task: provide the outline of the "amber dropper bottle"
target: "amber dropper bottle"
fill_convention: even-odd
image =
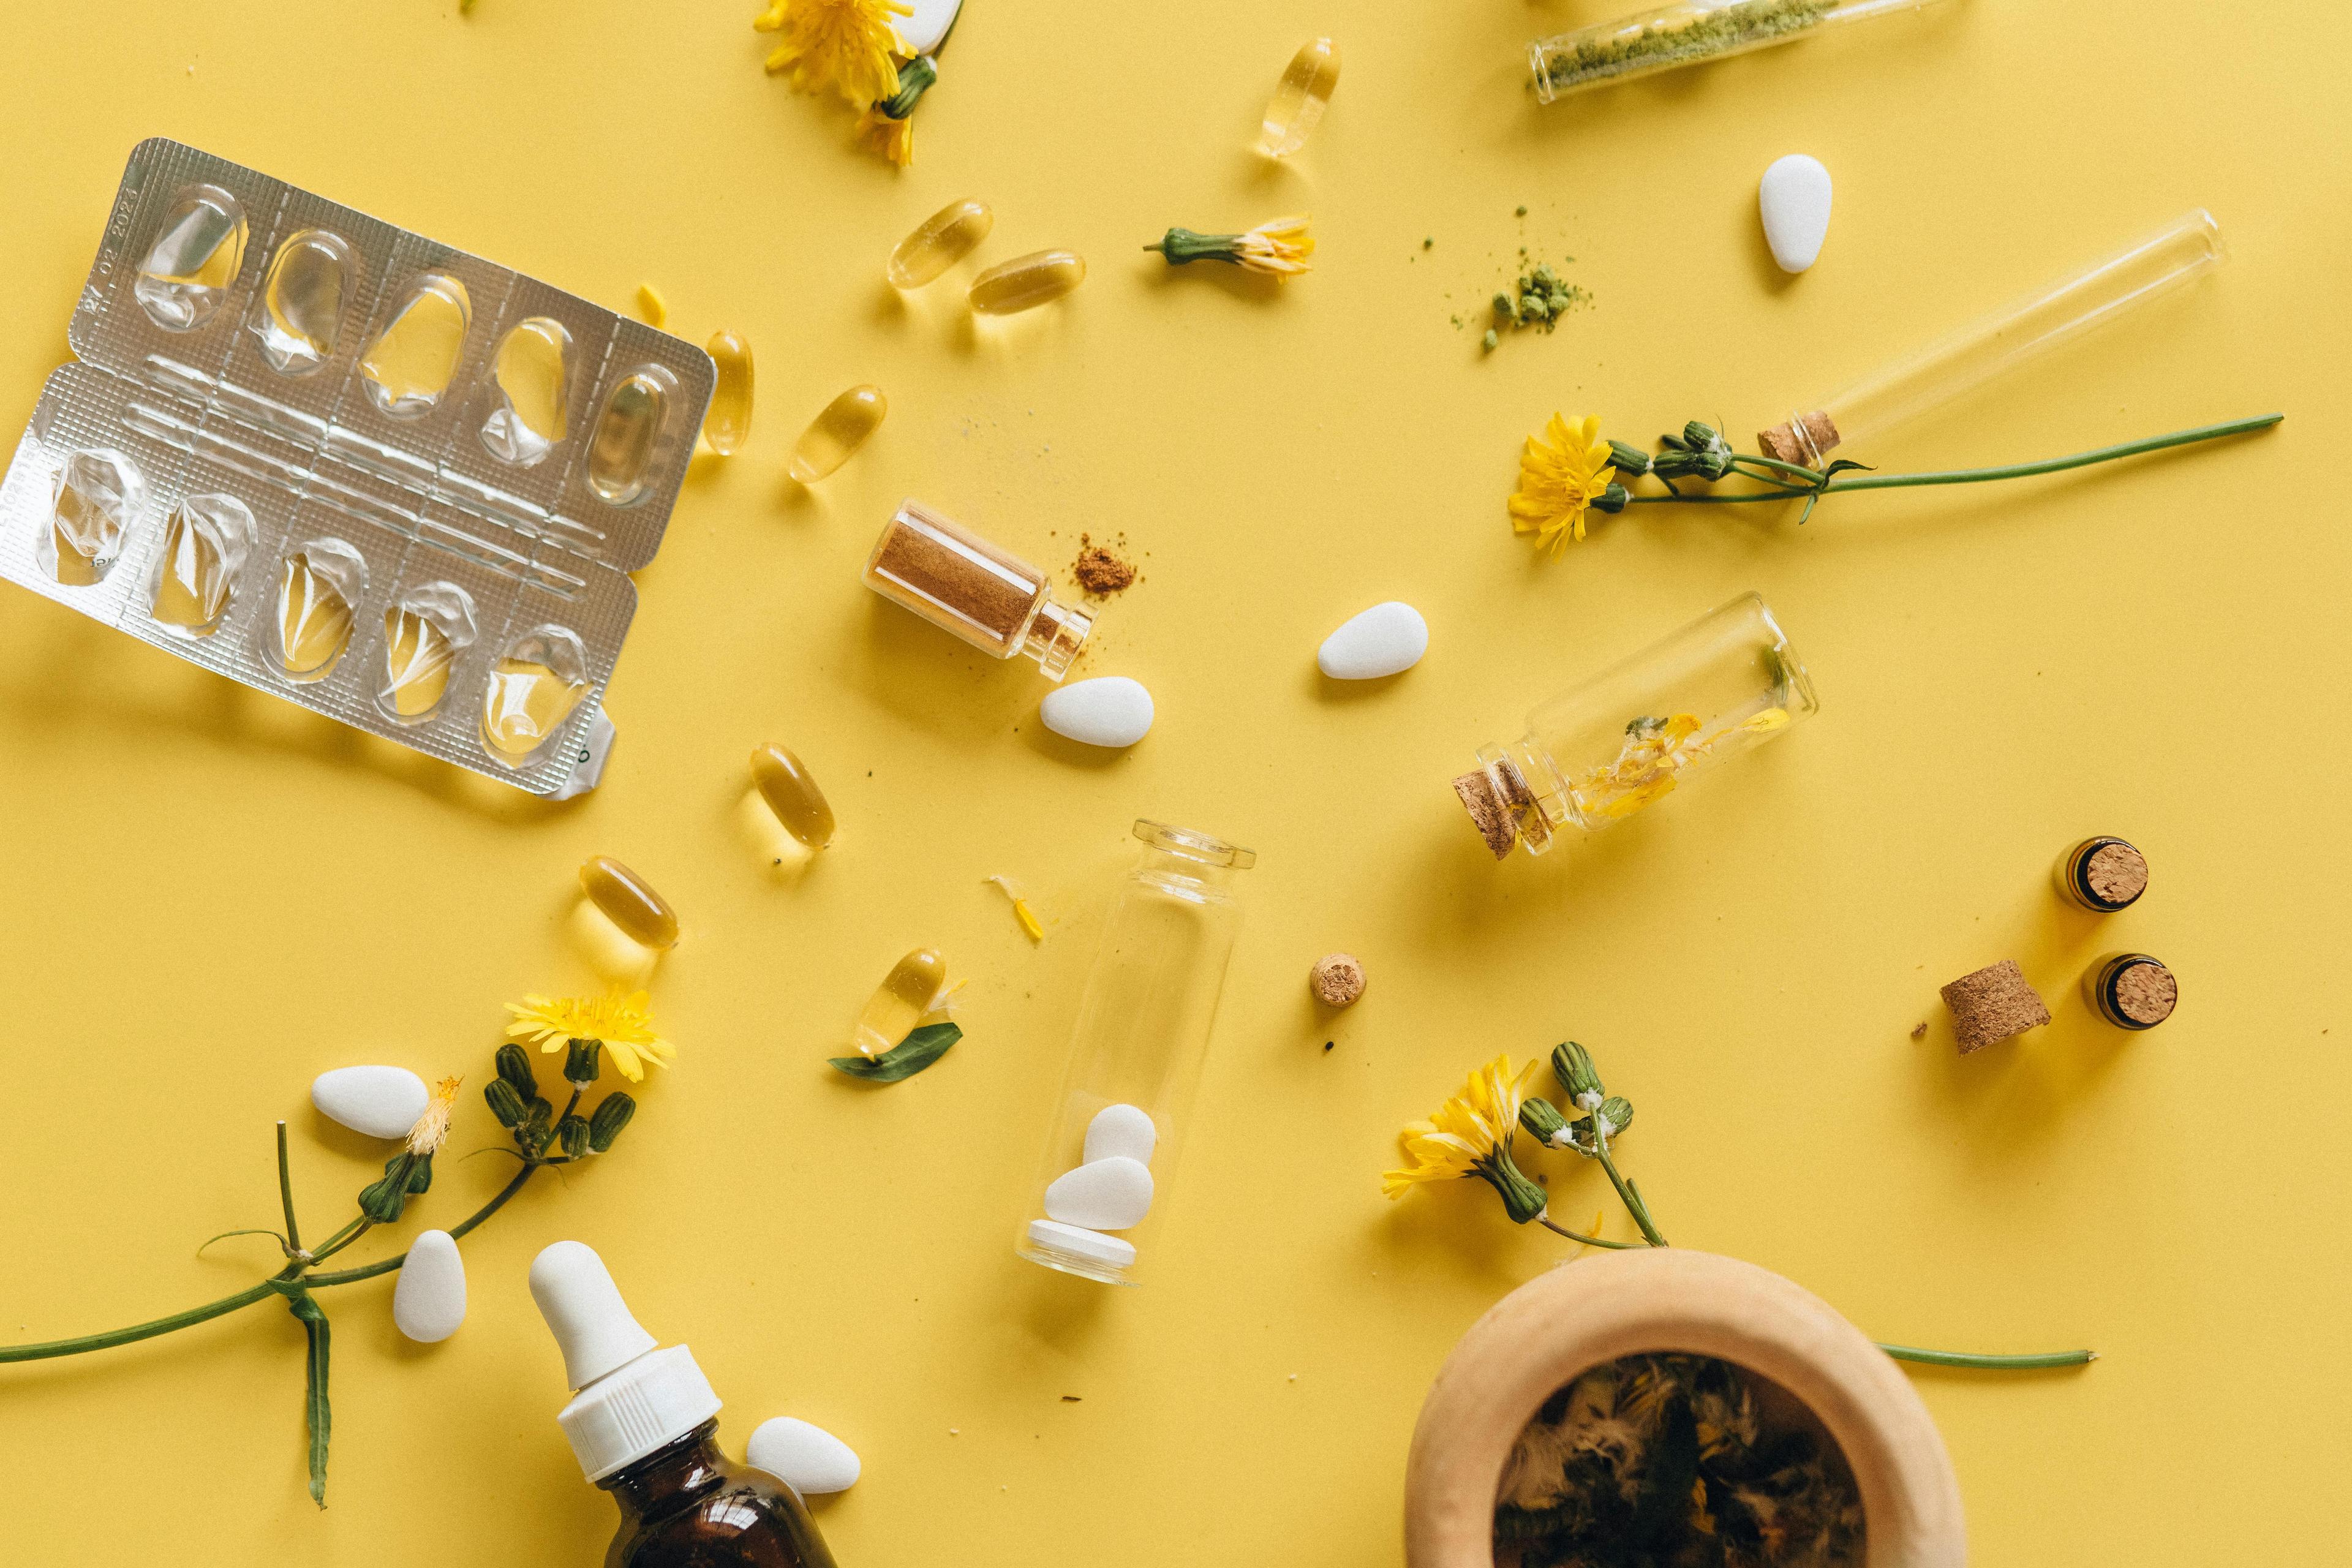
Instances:
[[[835,1561],[796,1492],[779,1478],[727,1458],[715,1437],[719,1401],[686,1346],[660,1348],[630,1313],[599,1256],[583,1243],[561,1240],[543,1250],[530,1266],[530,1289],[565,1357],[567,1383],[578,1392],[557,1418],[590,1480],[614,1496],[623,1521],[604,1556],[605,1568],[835,1568]]]

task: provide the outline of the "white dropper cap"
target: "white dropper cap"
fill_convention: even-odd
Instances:
[[[656,1350],[656,1341],[635,1321],[600,1257],[583,1243],[566,1240],[551,1245],[535,1258],[529,1274],[531,1293],[564,1355],[567,1384],[578,1392],[557,1417],[590,1481],[598,1481],[688,1434],[719,1413],[721,1404],[685,1345]]]

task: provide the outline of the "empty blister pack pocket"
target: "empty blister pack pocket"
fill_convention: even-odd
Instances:
[[[53,372],[0,487],[0,574],[228,678],[538,795],[562,795],[593,784],[612,733],[602,696],[635,610],[633,572],[657,551],[712,387],[713,365],[701,350],[562,290],[179,143],[157,139],[134,149],[68,336],[80,362]]]

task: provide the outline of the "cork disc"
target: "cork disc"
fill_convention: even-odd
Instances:
[[[2151,1027],[2167,1020],[2178,1004],[2178,986],[2174,975],[2159,963],[2147,962],[2128,965],[2112,984],[2114,1003],[2119,1014],[2141,1027]]]
[[[2109,843],[2092,854],[2084,867],[2084,882],[2102,903],[2119,908],[2136,900],[2145,891],[2150,877],[2147,863],[2137,848],[2126,843]]]
[[[1343,952],[1335,952],[1317,961],[1310,973],[1310,989],[1318,1001],[1329,1007],[1337,1008],[1348,1006],[1360,998],[1364,992],[1367,977],[1362,963],[1352,955]]]

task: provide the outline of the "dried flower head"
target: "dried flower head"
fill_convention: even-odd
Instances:
[[[431,1095],[426,1108],[412,1127],[407,1136],[406,1148],[411,1154],[428,1156],[436,1152],[446,1137],[454,1102],[463,1080],[461,1077],[452,1076],[441,1079]]]
[[[795,87],[807,91],[834,90],[859,109],[898,94],[898,78],[894,57],[908,53],[896,29],[893,18],[911,16],[911,7],[896,0],[775,0],[753,24],[756,30],[780,34],[778,45],[765,61],[770,73],[789,71]]]
[[[1536,533],[1538,549],[1558,553],[1569,542],[1583,540],[1585,513],[1610,489],[1613,477],[1611,446],[1600,436],[1601,419],[1592,416],[1573,426],[1556,412],[1542,435],[1527,437],[1523,449],[1518,487],[1507,503],[1516,533]]]
[[[1515,1223],[1524,1224],[1541,1216],[1546,1209],[1544,1192],[1518,1170],[1510,1154],[1510,1142],[1529,1081],[1541,1064],[1533,1060],[1515,1073],[1506,1053],[1469,1075],[1462,1089],[1446,1100],[1428,1121],[1410,1123],[1400,1135],[1411,1166],[1383,1174],[1383,1193],[1392,1199],[1419,1184],[1468,1176],[1478,1176],[1496,1187]]]
[[[912,159],[912,118],[892,118],[877,106],[869,105],[860,115],[853,134],[853,143],[862,150],[876,153],[896,166],[904,167],[910,165]]]
[[[623,1076],[633,1081],[642,1080],[645,1062],[666,1067],[676,1054],[676,1047],[655,1032],[647,993],[641,990],[631,993],[611,992],[598,998],[552,998],[533,994],[508,1006],[514,1018],[507,1032],[511,1038],[530,1040],[544,1053],[565,1049],[573,1039],[600,1041]]]
[[[1285,280],[1310,270],[1307,258],[1316,249],[1306,216],[1277,218],[1239,234],[1204,234],[1179,226],[1170,228],[1161,239],[1144,247],[1160,253],[1171,266],[1204,260],[1225,262]]]

